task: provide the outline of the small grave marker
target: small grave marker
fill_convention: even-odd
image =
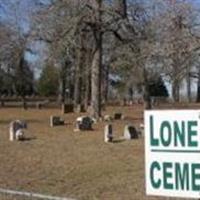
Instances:
[[[18,120],[14,120],[16,121],[12,121],[10,124],[9,129],[9,140],[12,141],[16,140],[20,140],[24,138],[24,131],[23,133],[22,129],[27,129],[27,124],[25,122]]]
[[[123,119],[122,118],[122,113],[115,113],[114,115],[114,119],[117,120]]]
[[[87,116],[81,116],[83,117],[78,117],[76,121],[75,127],[75,131],[86,130],[92,130],[92,126],[94,122],[94,120],[91,120],[93,119]]]
[[[104,142],[108,143],[106,142],[112,142],[113,140],[113,134],[112,125],[111,124],[107,124],[104,129]]]
[[[126,140],[137,139],[138,139],[138,133],[137,129],[133,126],[129,125],[126,125],[124,129],[124,137]]]
[[[62,117],[57,116],[51,116],[50,119],[50,126],[52,127],[57,126],[64,125],[64,120],[60,118]]]
[[[108,122],[112,121],[112,117],[109,115],[105,115],[103,119],[104,119],[104,121]]]

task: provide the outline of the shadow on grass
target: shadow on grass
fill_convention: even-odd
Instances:
[[[73,123],[65,122],[64,125],[65,126],[73,125]]]
[[[0,124],[11,124],[9,123],[13,120],[0,120]]]
[[[28,124],[31,123],[44,123],[44,121],[35,119],[29,119],[27,120],[21,120],[24,121]],[[0,120],[0,124],[9,124],[13,121],[18,119],[9,119],[7,120]]]
[[[111,142],[114,143],[121,143],[127,141],[123,138],[118,138],[120,139],[115,139]]]
[[[123,120],[128,121],[142,121],[143,119],[143,117],[125,117],[125,119]]]
[[[45,121],[37,119],[28,119],[24,121],[28,124],[31,123],[44,123]]]
[[[22,142],[36,140],[38,138],[35,137],[26,137],[20,140]]]

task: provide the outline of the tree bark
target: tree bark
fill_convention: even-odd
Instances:
[[[88,66],[87,71],[85,78],[85,87],[84,102],[84,110],[87,111],[88,107],[89,103],[90,105],[91,93],[91,73],[90,66]]]
[[[76,110],[79,104],[80,106],[81,102],[81,68],[80,70],[81,66],[81,59],[79,56],[78,60],[78,64],[76,65],[75,78],[74,94],[74,108],[75,112]]]
[[[97,120],[100,116],[101,118],[101,70],[102,52],[102,42],[101,38],[102,38],[101,34],[99,34],[99,38],[97,42],[97,47],[95,50],[93,59],[92,63],[92,67],[91,84],[91,89],[92,93],[91,100],[91,113],[92,117],[96,118]]]
[[[66,102],[66,80],[63,76],[62,78],[61,83],[61,106],[62,114],[65,114],[66,112],[65,106]]]
[[[174,102],[179,102],[180,100],[180,89],[179,82],[176,80],[174,80],[172,84],[172,95]]]
[[[144,100],[144,108],[147,110],[151,110],[152,108],[151,96],[150,96],[149,92],[149,88],[148,84],[145,84],[144,89],[144,98],[143,96]]]
[[[143,93],[144,107],[147,111],[148,110],[152,109],[152,105],[151,98],[149,91],[149,85],[147,72],[145,68],[143,70],[144,86]]]
[[[190,103],[192,101],[191,88],[191,80],[190,73],[189,71],[186,78],[187,84],[187,94],[188,102]]]
[[[26,100],[25,96],[22,96],[22,105],[24,110],[27,110],[28,109]]]
[[[93,32],[95,40],[95,45],[92,63],[91,74],[91,114],[93,118],[99,119],[100,116],[101,118],[101,77],[102,57],[102,32],[101,28],[102,24],[102,19],[101,13],[102,13],[101,9],[102,5],[102,0],[95,0],[94,3],[95,8],[96,12],[96,17],[95,28],[93,28]]]
[[[106,66],[105,67],[105,75],[104,90],[104,98],[105,104],[108,100],[109,86],[109,76],[110,66],[108,65]]]
[[[83,77],[82,72],[83,74],[83,68],[85,64],[85,53],[84,41],[86,40],[86,36],[84,32],[81,30],[80,29],[80,34],[79,38],[80,44],[80,48],[78,50],[78,54],[77,63],[75,71],[75,80],[74,97],[74,110],[78,112],[80,112],[79,109],[76,108],[81,107],[82,101],[82,86],[83,80],[82,82]]]
[[[89,101],[90,103],[91,93],[91,83],[90,79],[91,81],[91,77],[89,74],[86,79],[85,88],[85,93],[84,106],[84,110],[87,110],[88,109]]]
[[[84,110],[87,111],[88,109],[89,104],[90,106],[91,94],[91,72],[92,56],[92,49],[87,48],[87,50],[85,60],[85,67],[84,80],[83,78],[85,88],[84,89]]]

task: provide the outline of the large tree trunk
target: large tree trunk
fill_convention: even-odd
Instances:
[[[149,91],[149,87],[148,76],[146,69],[144,67],[143,71],[144,85],[143,92],[144,108],[145,109],[149,110],[152,109],[152,105],[151,98]]]
[[[74,109],[76,112],[80,112],[81,110],[77,108],[81,107],[82,101],[82,73],[85,62],[84,61],[84,56],[85,52],[84,45],[85,36],[84,33],[80,33],[80,44],[81,48],[79,49],[78,50],[78,55],[75,73],[75,80],[74,97]]]
[[[190,103],[192,101],[191,88],[191,81],[190,72],[188,72],[187,75],[186,79],[187,85],[187,94],[188,102]]]
[[[102,37],[100,32],[99,37],[99,38],[97,42],[97,46],[95,50],[92,65],[92,69],[91,86],[91,113],[92,117],[96,118],[97,120],[101,115],[101,77],[102,53],[102,41],[101,39]]]
[[[84,106],[84,110],[87,111],[88,110],[88,106],[90,102],[91,96],[91,74],[89,74],[86,76],[85,85],[85,91]]]
[[[81,74],[80,67],[81,63],[79,60],[78,63],[76,66],[75,79],[74,94],[74,109],[76,112],[78,105],[82,104],[81,103]]]
[[[66,112],[65,106],[66,100],[66,94],[65,96],[66,92],[66,80],[63,76],[60,85],[61,83],[61,110],[62,114],[65,114]]]
[[[58,99],[61,104],[61,110],[62,114],[65,114],[67,112],[66,109],[66,95],[67,79],[67,73],[69,65],[70,64],[66,61],[64,65],[60,66],[59,84],[60,86],[59,97]]]
[[[152,106],[151,97],[149,93],[149,88],[148,84],[145,84],[144,87],[144,93],[143,97],[144,101],[144,108],[147,110],[151,110],[152,108]]]
[[[109,73],[110,67],[108,64],[106,67],[105,65],[104,73],[105,71],[104,77],[105,75],[104,82],[104,102],[106,103],[108,100],[109,84]]]
[[[91,72],[92,56],[92,51],[91,49],[87,49],[85,61],[85,65],[84,82],[85,87],[84,90],[84,110],[87,111],[88,109],[89,104],[90,106],[91,94]]]
[[[87,67],[85,75],[85,87],[84,102],[84,110],[87,111],[88,109],[89,104],[90,106],[91,94],[91,62],[89,56],[90,55],[86,55],[88,56],[87,61]]]
[[[180,90],[179,81],[174,80],[172,84],[172,95],[174,102],[179,102],[180,98]]]
[[[24,110],[27,110],[28,109],[26,100],[25,96],[22,96],[22,106]]]
[[[102,32],[101,28],[102,24],[101,13],[102,13],[101,9],[102,5],[102,0],[95,0],[94,2],[94,6],[96,10],[96,17],[95,28],[93,28],[93,32],[95,40],[95,46],[92,63],[91,76],[91,113],[92,117],[96,118],[97,120],[100,116],[101,118],[101,76],[102,56]]]

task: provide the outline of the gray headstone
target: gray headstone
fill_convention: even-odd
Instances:
[[[70,113],[73,112],[73,106],[74,108],[73,104],[67,104],[63,103],[61,106],[62,114]]]
[[[10,141],[19,140],[23,138],[24,137],[24,133],[23,133],[22,129],[27,129],[27,126],[26,122],[25,122],[18,120],[14,120],[16,121],[12,121],[10,124],[9,129],[9,139]]]
[[[104,117],[104,121],[108,122],[112,121],[112,117],[109,115],[105,115]]]
[[[145,124],[141,123],[139,128],[139,132],[140,134],[138,135],[143,136],[144,134],[144,125]]]
[[[112,142],[113,140],[113,136],[112,125],[111,124],[107,124],[104,129],[104,142]]]
[[[123,119],[122,118],[122,113],[115,113],[114,115],[114,119],[117,120]]]
[[[76,130],[92,130],[92,126],[94,122],[93,119],[87,116],[82,116],[84,117],[78,117],[76,121]]]
[[[50,116],[50,126],[52,127],[62,125],[64,125],[64,120],[62,119],[58,116]]]
[[[78,113],[85,112],[84,105],[80,104],[78,104],[74,110],[77,114]]]
[[[124,137],[126,140],[137,139],[138,139],[138,133],[137,129],[133,126],[129,125],[126,125],[124,129]]]
[[[36,105],[37,110],[38,109],[42,109],[42,103],[41,102],[37,102]]]
[[[23,140],[24,138],[24,133],[22,129],[18,129],[20,130],[17,130],[15,136],[16,136],[16,140]]]

